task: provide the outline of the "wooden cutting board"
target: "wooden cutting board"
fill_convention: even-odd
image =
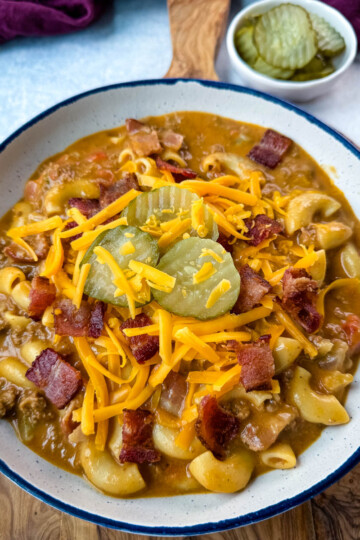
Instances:
[[[232,531],[204,536],[210,540],[360,540],[360,465],[339,482],[314,499],[286,513],[261,523]],[[168,0],[170,23],[173,47],[173,60],[165,77],[201,78],[219,80],[213,65],[217,50],[225,31],[230,0]],[[55,510],[27,494],[4,477],[0,476],[0,540],[125,540],[151,538],[124,533],[106,529],[67,515]]]

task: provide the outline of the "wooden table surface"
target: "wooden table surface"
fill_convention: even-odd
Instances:
[[[227,532],[202,536],[208,540],[282,540],[360,540],[360,463],[355,469],[330,488],[310,501],[288,512],[257,524]],[[62,513],[33,498],[0,474],[0,540],[131,540],[137,538],[141,540],[146,537],[106,529]]]

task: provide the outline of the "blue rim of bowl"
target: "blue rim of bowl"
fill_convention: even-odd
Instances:
[[[186,536],[199,535],[227,530],[252,524],[275,516],[299,505],[318,494],[330,486],[351,470],[360,460],[360,445],[347,461],[324,479],[305,491],[295,496],[246,515],[219,521],[190,526],[179,527],[157,526],[143,526],[114,520],[76,508],[44,492],[31,484],[9,468],[4,461],[0,459],[0,472],[20,487],[43,502],[57,509],[73,516],[96,524],[101,526],[137,534],[163,536]],[[0,152],[25,131],[54,112],[75,102],[91,95],[121,88],[158,85],[173,86],[180,82],[185,83],[196,83],[202,86],[207,87],[247,94],[266,100],[295,113],[317,126],[333,137],[360,160],[360,151],[345,137],[310,114],[287,102],[262,92],[244,87],[225,83],[194,79],[180,79],[157,79],[120,83],[96,88],[79,94],[65,100],[47,109],[24,124],[0,144]]]

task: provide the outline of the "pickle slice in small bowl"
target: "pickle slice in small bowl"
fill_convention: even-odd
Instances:
[[[291,4],[282,4],[261,15],[256,22],[254,33],[254,41],[260,55],[267,63],[280,68],[293,70],[301,68],[310,62],[318,51],[316,34],[312,26],[308,12],[300,6]]]
[[[337,30],[330,25],[325,19],[314,13],[309,14],[313,28],[316,34],[318,46],[319,51],[325,55],[330,57],[335,56],[341,53],[345,48],[345,42],[343,38]]]

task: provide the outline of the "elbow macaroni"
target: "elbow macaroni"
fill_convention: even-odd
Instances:
[[[311,373],[298,365],[295,369],[295,373],[289,387],[288,396],[288,400],[297,407],[303,419],[312,423],[318,423],[326,425],[334,425],[347,423],[350,420],[348,414],[337,398],[333,395],[329,395],[321,394],[313,390],[310,385]]]
[[[260,452],[259,456],[262,463],[267,466],[276,469],[288,469],[296,467],[296,457],[290,445],[285,443],[277,443],[267,450]]]

